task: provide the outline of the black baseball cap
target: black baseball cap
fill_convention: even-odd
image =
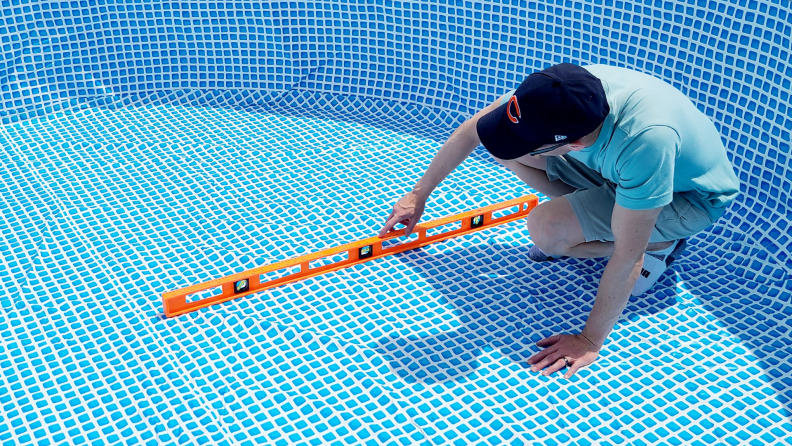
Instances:
[[[508,102],[480,118],[476,126],[480,141],[493,156],[504,160],[513,159],[531,153],[543,145],[574,141],[592,132],[604,121],[610,110],[601,81],[583,68],[574,64],[562,63],[532,74],[525,78]]]

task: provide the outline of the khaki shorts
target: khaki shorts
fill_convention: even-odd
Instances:
[[[581,225],[585,241],[614,241],[614,236],[611,227],[611,221],[616,195],[616,185],[602,177],[599,173],[589,168],[579,161],[567,155],[547,157],[547,176],[550,181],[559,180],[577,189],[575,192],[565,195]],[[674,192],[672,201],[661,210],[649,240],[652,243],[686,238],[704,230],[713,224],[706,212],[693,205],[680,194]]]

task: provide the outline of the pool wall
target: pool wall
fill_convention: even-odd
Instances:
[[[229,2],[57,1],[0,1],[0,179],[0,280],[0,440],[4,444],[538,444],[617,445],[792,444],[792,228],[792,106],[792,7],[788,1]],[[604,263],[590,260],[540,266],[524,261],[525,229],[515,226],[245,299],[181,319],[161,318],[160,292],[372,234],[406,179],[418,180],[433,151],[464,121],[535,71],[560,62],[612,64],[650,73],[681,90],[716,124],[740,182],[741,194],[718,224],[691,240],[691,248],[647,299],[633,299],[597,363],[569,382],[527,374],[521,362],[536,336],[575,329],[583,325]],[[481,148],[443,184],[426,215],[434,218],[525,192]]]
[[[465,119],[517,85],[528,74],[559,62],[612,64],[651,73],[677,87],[717,124],[742,184],[741,197],[725,218],[760,244],[779,261],[792,268],[790,227],[790,134],[792,130],[790,38],[792,23],[789,1],[700,1],[414,2],[366,1],[210,3],[157,1],[66,3],[5,1],[2,29],[0,115],[5,123],[28,119],[74,102],[101,101],[105,96],[161,94],[176,91],[172,96],[195,103],[230,100],[245,104],[264,104],[296,90],[343,96],[356,105],[343,118],[387,126],[391,118],[383,102],[391,101],[434,109],[436,113],[428,123],[440,127],[433,132],[441,139]],[[326,104],[332,113],[333,101],[315,101],[311,114]],[[188,96],[197,90],[213,92],[208,96]]]

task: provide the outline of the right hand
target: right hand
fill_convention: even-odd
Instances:
[[[388,231],[389,231],[398,223],[405,225],[405,236],[409,236],[421,217],[425,208],[426,200],[419,197],[414,192],[409,192],[397,202],[395,204],[391,213],[379,234],[380,238],[384,237]]]

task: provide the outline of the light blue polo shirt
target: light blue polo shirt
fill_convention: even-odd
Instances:
[[[583,67],[602,81],[610,109],[597,140],[592,146],[568,154],[616,184],[616,203],[628,209],[643,210],[661,207],[671,203],[673,193],[679,193],[694,205],[707,213],[713,222],[723,214],[726,207],[739,195],[739,183],[714,124],[679,90],[655,77],[628,69],[598,64]]]

